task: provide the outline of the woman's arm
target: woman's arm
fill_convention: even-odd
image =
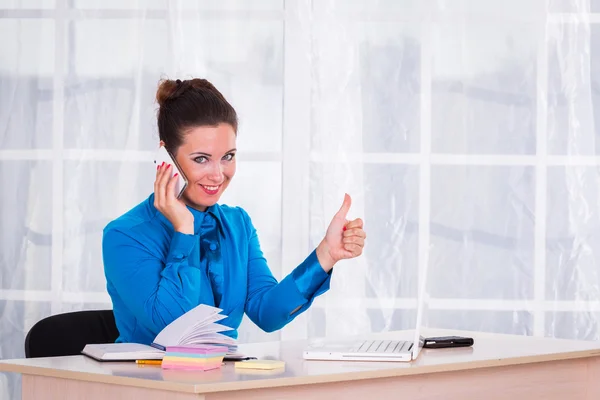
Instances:
[[[273,276],[262,253],[256,231],[248,215],[243,212],[247,224],[249,237],[248,252],[248,288],[245,312],[254,323],[266,332],[270,332],[280,329],[309,307],[312,303],[315,297],[328,290],[330,281],[330,273],[325,272],[318,259],[314,250],[297,268],[279,283]]]
[[[117,294],[135,316],[138,322],[156,334],[172,321],[197,305],[199,300],[200,284],[203,281],[199,267],[199,239],[197,235],[191,235],[175,232],[170,244],[165,263],[159,255],[153,254],[131,234],[115,229],[106,229],[103,238],[103,256],[105,272],[108,284],[112,286]]]

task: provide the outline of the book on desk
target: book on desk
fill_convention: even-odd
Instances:
[[[206,345],[219,345],[228,347],[227,357],[234,359],[244,357],[237,350],[236,340],[222,333],[233,329],[217,323],[228,316],[221,314],[221,309],[201,304],[168,324],[156,337],[151,345],[132,343],[87,344],[82,351],[82,354],[99,361],[116,361],[157,360],[163,359],[167,346]]]

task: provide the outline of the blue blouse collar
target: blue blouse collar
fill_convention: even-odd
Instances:
[[[217,204],[215,204],[209,207],[208,207],[206,211],[200,211],[193,208],[189,206],[186,206],[194,216],[194,232],[198,233],[201,225],[206,213],[210,213],[216,220],[221,234],[224,234],[223,222],[222,221],[220,206]],[[159,218],[166,224],[172,227],[172,225],[168,219],[159,211],[154,207],[154,193],[148,199],[151,206],[156,212]]]
[[[224,233],[223,228],[223,223],[222,223],[220,210],[218,204],[215,204],[209,207],[208,207],[206,211],[200,211],[188,206],[187,207],[194,216],[194,231],[197,233],[199,230],[206,213],[210,214],[216,219],[219,229],[222,234]]]

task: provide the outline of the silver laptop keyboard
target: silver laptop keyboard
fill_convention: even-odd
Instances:
[[[351,352],[356,353],[399,353],[409,351],[413,348],[412,347],[413,343],[408,341],[400,341],[378,340],[373,341],[365,341],[361,343],[357,346],[352,349]]]

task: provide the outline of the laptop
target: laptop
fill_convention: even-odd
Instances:
[[[306,360],[326,360],[349,361],[387,361],[406,362],[414,360],[417,358],[423,346],[424,339],[419,334],[419,329],[416,329],[414,339],[405,341],[401,340],[365,340],[343,343],[314,343],[310,345],[304,350],[303,357]]]
[[[417,359],[424,344],[424,338],[421,334],[421,329],[423,314],[423,308],[426,301],[425,292],[426,270],[421,282],[421,288],[418,298],[416,328],[412,340],[360,340],[341,342],[342,341],[330,342],[325,341],[312,343],[303,351],[303,358],[306,360],[326,360],[349,361],[385,361],[408,362]]]

